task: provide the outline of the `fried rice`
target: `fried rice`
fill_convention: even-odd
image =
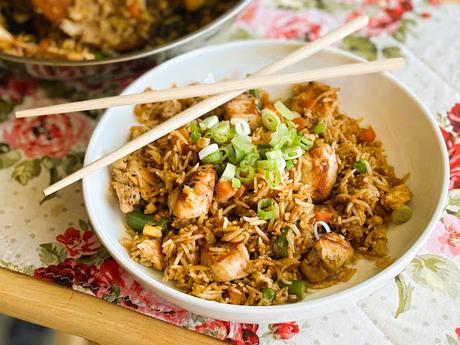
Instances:
[[[294,87],[290,98],[281,103],[272,103],[267,93],[260,90],[248,92],[211,112],[199,120],[177,130],[115,163],[112,170],[112,186],[122,212],[128,214],[127,236],[122,241],[133,260],[147,267],[161,271],[165,282],[171,281],[179,289],[200,298],[225,303],[248,305],[269,305],[300,301],[309,291],[348,281],[356,271],[354,264],[361,258],[374,259],[380,266],[389,264],[387,230],[391,221],[398,224],[407,221],[411,193],[405,182],[409,176],[397,177],[371,127],[361,128],[358,121],[340,112],[337,96],[338,90],[322,84],[312,82]],[[201,99],[187,99],[135,106],[135,114],[140,124],[130,129],[132,139],[195,103]],[[252,169],[242,167],[249,154],[240,162],[234,161],[237,173],[228,175],[227,167],[235,157],[215,154],[210,163],[211,154],[203,158],[201,153],[218,141],[219,150],[236,147],[236,136],[245,136],[253,146],[258,160],[252,162],[254,176],[244,175]],[[275,139],[284,126],[300,140],[300,149],[294,149],[295,139],[273,148]],[[229,137],[223,139],[212,136],[216,118],[225,127],[230,120]],[[242,119],[250,125],[250,134],[243,135],[232,127]],[[285,163],[272,169],[262,167],[272,161]],[[266,118],[276,115],[276,129]],[[273,158],[278,150],[284,153],[284,159]],[[293,159],[287,157],[286,152],[300,153]],[[272,174],[277,172],[280,178],[274,179]],[[138,216],[137,223],[129,218]],[[206,129],[206,123],[214,125]]]

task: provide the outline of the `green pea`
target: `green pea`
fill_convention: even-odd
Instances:
[[[402,224],[408,221],[412,216],[412,210],[409,206],[405,205],[393,210],[391,217],[392,221],[396,224]]]
[[[278,258],[286,258],[288,255],[288,242],[286,238],[286,236],[287,230],[285,229],[275,241],[273,245],[273,249],[275,254]]]
[[[154,216],[145,214],[141,211],[132,211],[126,215],[127,222],[130,227],[135,231],[142,232],[144,227],[146,224],[154,226],[160,226],[162,229],[162,234],[166,234],[169,228],[169,220],[165,218],[155,219]]]
[[[265,288],[262,290],[262,294],[263,298],[269,301],[273,301],[275,299],[276,295],[276,293],[274,289],[269,288]]]
[[[366,173],[367,171],[367,167],[365,163],[365,160],[358,160],[353,164],[353,168],[357,170],[360,173]]]
[[[288,293],[292,295],[296,295],[299,299],[303,299],[305,295],[307,288],[307,282],[304,280],[293,280],[289,286],[288,284]]]

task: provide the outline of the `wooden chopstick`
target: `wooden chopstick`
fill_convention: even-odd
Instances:
[[[210,97],[196,104],[132,140],[121,147],[102,157],[88,164],[81,169],[73,173],[44,189],[44,194],[47,196],[79,180],[95,171],[107,166],[169,133],[176,129],[181,127],[236,97],[244,91],[235,91],[221,94]],[[267,75],[275,73],[302,60],[354,32],[367,25],[368,21],[368,16],[360,16],[332,31],[312,42],[306,44],[292,53],[268,66],[259,71],[256,75]]]
[[[263,86],[286,85],[310,81],[380,72],[404,67],[404,58],[396,58],[371,62],[355,63],[318,69],[301,72],[279,75],[255,76],[240,80],[227,81],[208,84],[202,84],[183,87],[166,89],[135,94],[96,99],[42,107],[20,111],[16,112],[16,117],[29,117],[73,112],[136,104],[141,104],[194,97],[218,94],[224,92],[258,88]]]

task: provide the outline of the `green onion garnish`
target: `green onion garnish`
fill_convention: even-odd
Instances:
[[[289,143],[290,139],[290,134],[288,129],[286,125],[282,123],[278,127],[276,131],[272,133],[272,137],[270,143],[270,145],[276,149],[279,149],[287,143]]]
[[[260,93],[258,89],[252,89],[248,91],[250,92],[249,93],[255,97],[257,98],[257,105],[258,109],[261,109],[262,107],[262,103],[260,97]]]
[[[362,174],[367,172],[367,167],[365,163],[365,160],[358,160],[353,164],[353,168],[357,170],[358,172]]]
[[[266,220],[274,218],[277,216],[277,204],[273,201],[275,200],[268,198],[264,198],[266,199],[262,199],[258,202],[258,206],[257,213],[260,219]]]
[[[209,155],[202,159],[202,162],[206,164],[210,164],[215,163],[221,161],[222,157],[223,156],[221,151],[219,150]]]
[[[232,188],[235,189],[237,189],[241,187],[241,181],[237,178],[232,178],[231,180],[232,184]]]
[[[268,130],[272,131],[276,131],[276,130],[281,122],[281,121],[277,115],[269,109],[266,108],[262,110],[261,119],[263,124]]]
[[[322,122],[318,122],[315,126],[313,130],[314,133],[319,135],[319,134],[323,133],[326,129],[326,124]]]
[[[294,162],[293,164],[292,160],[288,160],[287,162],[286,160],[286,169],[289,170],[293,168],[294,166]]]
[[[231,120],[231,124],[234,125],[236,133],[239,135],[244,136],[250,135],[251,132],[250,127],[247,120],[246,120],[242,118],[234,118]]]
[[[245,155],[256,150],[256,146],[255,145],[251,143],[250,138],[245,136],[237,135],[231,141],[235,149],[235,151],[240,150]]]
[[[232,180],[235,176],[236,172],[236,166],[230,163],[227,163],[221,177],[228,180]]]
[[[275,150],[266,152],[266,155],[267,159],[272,160],[283,158],[283,152],[280,150],[279,149]]]
[[[308,151],[309,150],[313,147],[314,143],[313,141],[306,137],[302,134],[301,134],[300,138],[300,142],[299,146],[304,150]]]
[[[218,117],[214,115],[202,120],[199,124],[200,128],[203,130],[205,130],[212,127],[218,123],[219,121]]]
[[[245,166],[243,167],[238,167],[236,170],[236,176],[241,182],[246,184],[251,183],[254,179],[255,173],[255,169],[251,166]]]
[[[241,167],[248,166],[255,166],[256,163],[259,158],[259,154],[256,152],[250,152],[250,153],[246,155],[242,161],[241,160],[240,165]]]
[[[199,139],[201,137],[201,133],[197,130],[193,130],[191,133],[190,137],[193,143],[196,143]]]
[[[265,170],[265,179],[270,186],[273,187],[274,187],[280,184],[282,180],[282,178],[280,170]]]
[[[283,102],[279,101],[278,101],[274,103],[274,106],[279,113],[284,117],[289,120],[291,120],[298,116],[296,116],[295,112],[294,114],[289,108],[285,106]]]
[[[205,136],[211,138],[216,142],[220,144],[222,144],[228,142],[231,138],[232,134],[229,121],[221,121],[216,124],[208,130]]]
[[[286,160],[291,160],[299,158],[303,155],[304,151],[298,146],[297,147],[293,147],[285,148],[283,151],[283,158]]]

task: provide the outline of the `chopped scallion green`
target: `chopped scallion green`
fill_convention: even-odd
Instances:
[[[262,199],[258,202],[258,206],[257,213],[260,219],[267,220],[274,218],[277,216],[277,205],[273,199],[269,198],[264,198],[266,199]]]
[[[272,111],[266,108],[262,110],[261,119],[263,124],[268,130],[273,131],[271,132],[276,131],[276,130],[281,122],[281,121],[277,115]]]
[[[353,164],[353,168],[357,170],[358,172],[362,174],[367,172],[367,167],[365,163],[365,160],[358,160]]]
[[[313,130],[314,133],[320,135],[318,134],[322,134],[326,129],[326,124],[322,122],[318,122],[315,126]]]
[[[283,102],[279,101],[278,101],[274,103],[274,106],[279,113],[284,117],[289,120],[291,120],[298,116],[296,116],[296,114],[291,111]]]

